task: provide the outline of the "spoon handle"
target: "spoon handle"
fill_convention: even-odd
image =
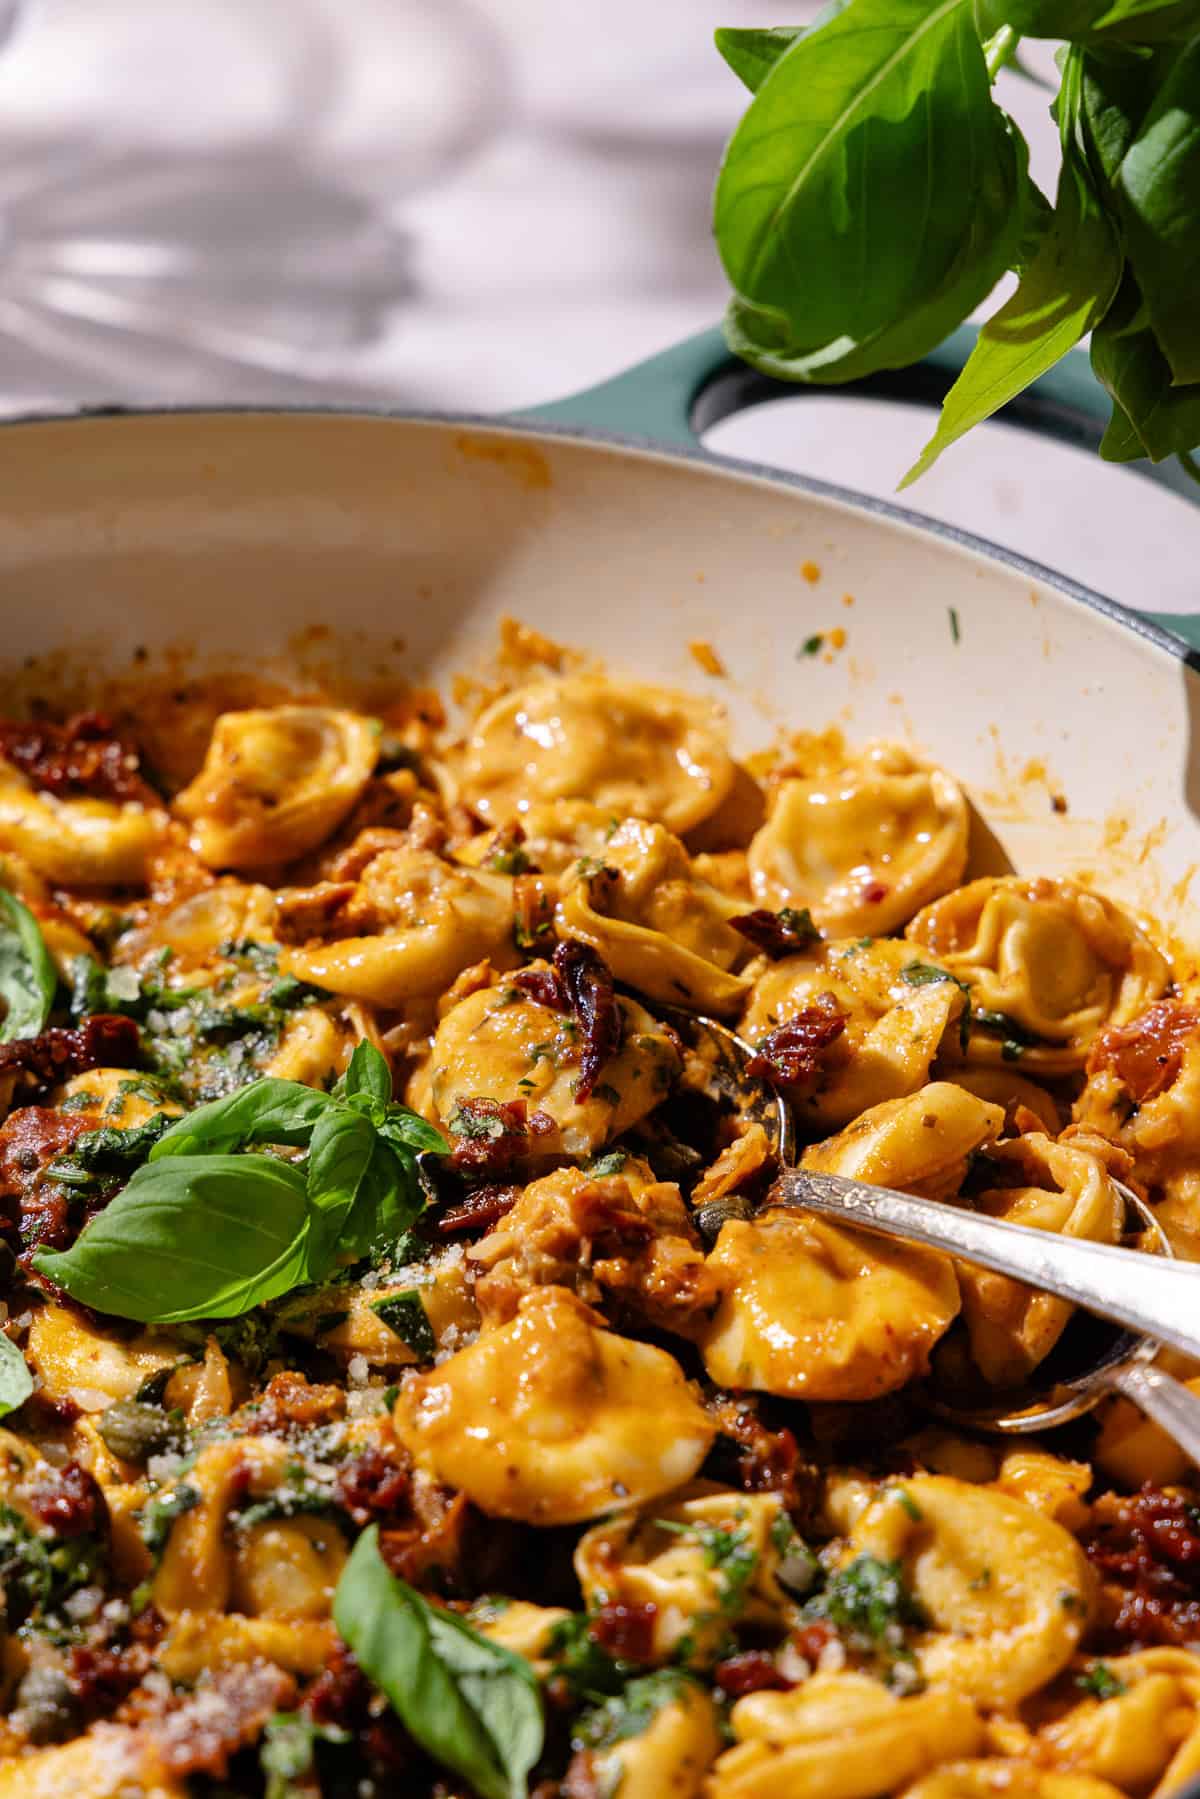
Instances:
[[[1196,1465],[1200,1465],[1200,1398],[1181,1382],[1157,1367],[1128,1363],[1111,1371],[1107,1378],[1107,1385],[1127,1399],[1163,1429]]]
[[[1200,1266],[1118,1247],[1057,1235],[838,1176],[795,1169],[785,1170],[772,1193],[772,1201],[841,1218],[844,1222],[938,1249],[1076,1303],[1131,1330],[1169,1344],[1194,1357],[1200,1357]]]

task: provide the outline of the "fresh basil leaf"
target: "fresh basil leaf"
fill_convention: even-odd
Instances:
[[[194,1110],[172,1125],[150,1153],[152,1163],[171,1157],[231,1153],[239,1147],[257,1143],[296,1147],[306,1145],[318,1120],[333,1106],[331,1096],[293,1081],[266,1076]]]
[[[33,1380],[22,1351],[8,1336],[0,1331],[0,1416],[4,1416],[16,1409],[29,1397],[33,1389]]]
[[[427,1153],[445,1154],[449,1153],[449,1144],[443,1133],[415,1113],[401,1106],[390,1106],[384,1121],[379,1127],[380,1135],[394,1146]]]
[[[394,1245],[406,1232],[422,1209],[424,1202],[411,1152],[376,1139],[370,1161],[359,1189],[355,1205],[344,1226],[338,1247],[340,1252],[354,1260]]]
[[[413,1288],[402,1292],[391,1294],[373,1303],[371,1308],[386,1326],[392,1331],[423,1361],[432,1359],[436,1352],[437,1342],[418,1289]]]
[[[1176,53],[1162,85],[1121,161],[1115,180],[1127,252],[1158,344],[1176,384],[1200,383],[1200,10],[1198,6],[1195,39]]]
[[[1092,369],[1114,401],[1114,416],[1099,449],[1104,460],[1128,461],[1143,455],[1157,462],[1173,454],[1187,453],[1200,444],[1200,385],[1181,387],[1172,384],[1170,367],[1158,344],[1153,330],[1138,325],[1140,313],[1135,286],[1128,277],[1110,314],[1093,331],[1090,348]]]
[[[845,9],[851,0],[828,0],[804,27],[746,28],[718,28],[713,35],[717,49],[731,69],[752,93],[756,92],[780,58],[797,38],[818,30]]]
[[[1080,60],[1081,78],[1079,131],[1096,184],[1115,215],[1117,206],[1114,185],[1122,162],[1138,132],[1162,80],[1164,63],[1161,54],[1099,54],[1085,49]]]
[[[726,323],[733,350],[768,373],[795,380],[842,381],[918,359],[982,300],[1016,255],[1030,210],[1023,140],[991,99],[988,73],[967,0],[851,0],[843,11],[790,45],[758,90],[727,149],[717,185],[714,216],[718,247],[736,293]]]
[[[1058,107],[1064,154],[1055,205],[1036,254],[1011,298],[984,324],[965,367],[944,400],[937,430],[899,486],[905,487],[929,469],[952,443],[1004,406],[1058,362],[1107,311],[1120,285],[1123,263],[1117,236],[1097,193],[1085,155],[1079,147],[1079,114],[1082,102],[1081,53],[1072,48],[1065,61]]]
[[[1187,38],[1200,29],[1200,6],[1196,0],[982,0],[979,9],[979,30],[985,39],[1006,23],[1021,36],[1088,42],[1146,44]]]
[[[385,1106],[391,1102],[393,1089],[391,1072],[387,1059],[365,1037],[357,1044],[345,1073],[334,1086],[333,1095],[338,1100],[361,1094]]]
[[[781,57],[804,32],[802,27],[781,27],[777,28],[718,28],[714,35],[715,46],[731,69],[751,92],[755,93]]]
[[[376,1130],[366,1115],[339,1104],[326,1111],[315,1123],[307,1163],[307,1190],[310,1212],[308,1279],[319,1282],[332,1268],[341,1236],[361,1190],[377,1144]]]
[[[6,889],[0,888],[0,997],[6,1010],[0,1028],[0,1042],[36,1037],[44,1027],[53,1005],[57,989],[57,972],[36,919],[26,906]]]
[[[71,1248],[61,1252],[41,1251],[34,1258],[36,1268],[75,1299],[99,1311],[145,1323],[173,1323],[192,1319],[235,1317],[288,1291],[306,1279],[308,1208],[303,1171],[273,1158],[259,1155],[180,1156],[142,1166],[107,1207],[90,1221]]]
[[[528,1775],[540,1756],[544,1739],[544,1721],[536,1677],[526,1661],[479,1634],[455,1614],[430,1605],[413,1589],[390,1573],[378,1550],[378,1529],[371,1525],[359,1537],[338,1582],[333,1605],[334,1622],[366,1675],[383,1691],[413,1739],[437,1761],[469,1782],[482,1799],[526,1799]]]

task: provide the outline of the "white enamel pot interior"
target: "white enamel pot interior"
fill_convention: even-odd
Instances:
[[[1191,877],[1200,860],[1196,723],[1200,685],[1180,643],[1053,577],[873,507],[709,459],[523,427],[316,413],[182,413],[102,416],[11,425],[0,432],[0,562],[8,703],[32,696],[74,704],[101,675],[252,668],[302,678],[335,666],[352,676],[439,679],[484,659],[506,613],[599,657],[609,669],[707,692],[727,706],[738,748],[761,747],[781,733],[837,725],[852,739],[881,734],[913,743],[965,780],[980,814],[972,869],[1085,875],[1187,935]],[[711,643],[729,676],[703,673],[688,644]]]

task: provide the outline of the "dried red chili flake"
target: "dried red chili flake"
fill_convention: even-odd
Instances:
[[[100,712],[83,712],[58,725],[44,721],[28,722],[0,721],[0,754],[40,789],[55,795],[84,795],[121,802],[134,801],[157,807],[162,800],[141,774],[139,753],[135,746],[116,735],[112,721]]]
[[[559,943],[554,953],[554,966],[565,991],[579,1028],[582,1042],[580,1072],[575,1091],[577,1099],[586,1100],[592,1093],[604,1067],[620,1050],[623,1020],[616,998],[611,970],[590,946],[573,938]]]
[[[773,1657],[765,1651],[747,1651],[728,1658],[717,1664],[714,1670],[714,1681],[729,1698],[735,1699],[752,1692],[789,1690],[795,1683],[787,1679],[776,1666]]]
[[[0,1073],[17,1070],[38,1087],[49,1086],[97,1067],[128,1067],[136,1058],[140,1045],[140,1032],[135,1021],[122,1015],[94,1014],[79,1028],[51,1028],[32,1038],[16,1039],[0,1045]]]
[[[798,953],[820,941],[820,935],[808,909],[783,908],[778,913],[762,908],[730,919],[729,924],[755,946],[774,960]]]
[[[887,885],[876,880],[866,882],[861,891],[863,901],[869,904],[879,904],[887,897],[890,890]]]
[[[825,1052],[845,1031],[846,1017],[832,994],[825,993],[763,1039],[746,1065],[747,1073],[777,1086],[789,1086],[814,1081],[821,1072]]]
[[[1147,1486],[1134,1496],[1104,1495],[1094,1506],[1090,1526],[1080,1537],[1086,1554],[1103,1582],[1100,1648],[1117,1648],[1200,1642],[1200,1507],[1191,1495]]]
[[[398,1444],[389,1450],[372,1443],[351,1456],[340,1465],[334,1484],[334,1500],[359,1527],[382,1518],[394,1517],[406,1503],[410,1492],[410,1480],[407,1459]]]
[[[1168,998],[1158,1002],[1126,1025],[1112,1027],[1098,1035],[1087,1061],[1087,1073],[1091,1076],[1110,1070],[1116,1074],[1138,1105],[1144,1104],[1173,1083],[1179,1072],[1185,1047],[1200,1025],[1200,1009]]]
[[[102,1491],[93,1476],[74,1460],[59,1469],[47,1468],[29,1492],[29,1505],[39,1522],[59,1538],[68,1539],[100,1531],[107,1524],[107,1509]]]
[[[436,1220],[435,1229],[440,1236],[453,1236],[488,1229],[513,1208],[522,1190],[517,1186],[492,1184],[475,1189],[462,1200],[452,1205]]]
[[[589,1622],[588,1633],[597,1644],[616,1659],[645,1664],[654,1658],[654,1629],[657,1616],[657,1606],[650,1602],[633,1605],[611,1602],[602,1606]]]

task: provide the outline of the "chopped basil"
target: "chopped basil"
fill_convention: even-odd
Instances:
[[[31,911],[7,889],[0,888],[0,999],[4,1004],[4,1015],[0,1027],[0,1043],[35,1037],[43,1030],[54,1003],[58,981],[57,972],[38,923]]]

